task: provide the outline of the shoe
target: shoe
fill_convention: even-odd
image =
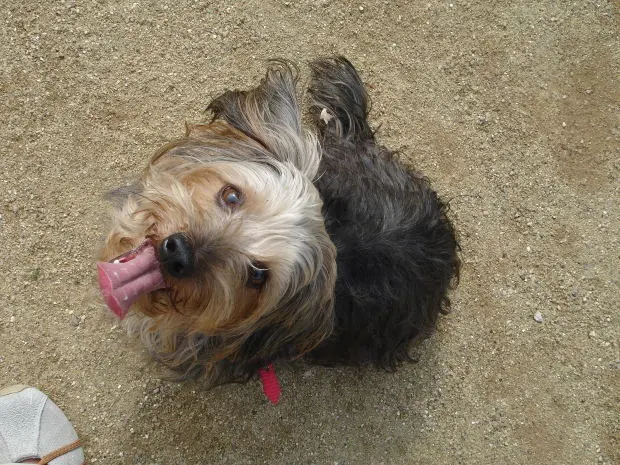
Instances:
[[[59,407],[44,394],[35,388],[23,385],[16,385],[0,390],[0,464],[18,463],[31,459],[40,460],[36,463],[42,465],[84,465],[84,454],[75,430]]]

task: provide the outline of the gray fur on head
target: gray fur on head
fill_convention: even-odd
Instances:
[[[291,163],[311,180],[316,176],[320,161],[318,144],[314,134],[302,128],[301,115],[297,95],[297,70],[290,64],[282,60],[274,60],[265,77],[257,88],[249,91],[229,91],[216,98],[207,107],[213,114],[213,119],[223,119],[262,144],[281,161]]]

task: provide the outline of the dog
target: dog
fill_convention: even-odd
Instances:
[[[341,56],[310,62],[311,77],[307,91],[310,130],[303,125],[298,94],[298,69],[286,61],[273,61],[259,86],[249,91],[227,91],[207,105],[212,121],[187,126],[186,135],[158,150],[137,182],[116,192],[109,233],[99,255],[99,281],[106,303],[121,318],[130,313],[129,324],[156,357],[184,377],[202,376],[209,385],[248,380],[270,362],[302,358],[320,364],[374,365],[391,370],[407,358],[410,342],[432,331],[439,315],[450,308],[449,291],[457,285],[460,267],[459,245],[445,206],[424,176],[406,169],[393,152],[378,143],[368,121],[369,99],[355,66]]]

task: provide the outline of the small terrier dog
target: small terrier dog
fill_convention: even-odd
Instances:
[[[227,91],[207,106],[213,117],[210,123],[187,125],[186,136],[159,149],[137,183],[116,192],[117,204],[98,265],[100,286],[107,305],[121,318],[131,313],[130,325],[138,332],[154,355],[183,376],[204,376],[210,385],[251,379],[260,368],[280,359],[304,358],[322,364],[372,364],[389,369],[408,358],[408,343],[434,327],[438,314],[448,310],[448,290],[457,284],[460,264],[454,228],[446,213],[447,209],[425,178],[404,168],[390,150],[378,144],[368,122],[369,100],[359,75],[348,59],[337,57],[311,62],[309,118],[314,129],[304,129],[297,92],[297,69],[284,61],[274,61],[260,85],[251,91]]]

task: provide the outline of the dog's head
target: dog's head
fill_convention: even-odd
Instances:
[[[336,275],[335,249],[326,232],[321,212],[322,202],[312,182],[317,173],[320,158],[318,144],[312,135],[303,133],[295,88],[296,78],[288,66],[279,64],[270,70],[259,87],[249,92],[227,92],[209,105],[214,117],[211,123],[188,126],[185,137],[162,148],[153,158],[140,179],[132,186],[121,191],[120,202],[113,212],[110,230],[100,255],[100,280],[119,279],[104,289],[107,299],[113,298],[121,317],[127,310],[148,316],[150,330],[158,331],[158,351],[174,352],[177,334],[199,334],[220,340],[214,358],[230,357],[253,334],[274,325],[282,329],[261,348],[266,354],[280,345],[290,345],[298,355],[307,352],[330,333],[333,319],[332,299]]]

